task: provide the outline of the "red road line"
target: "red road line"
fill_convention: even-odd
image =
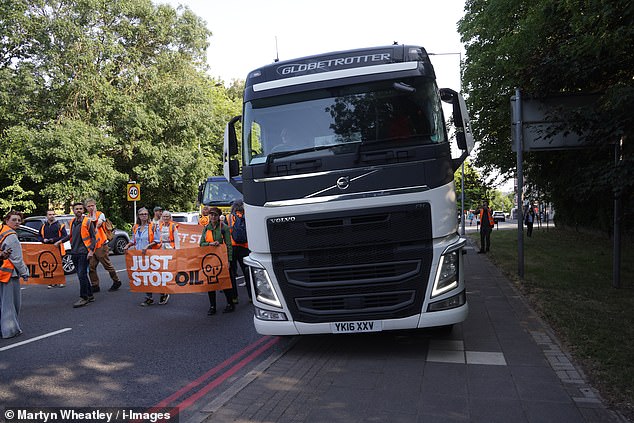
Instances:
[[[182,401],[180,404],[176,405],[176,414],[177,414],[186,409],[192,405],[203,396],[237,372],[275,344],[280,341],[280,337],[274,337],[274,338],[243,359],[228,370],[188,398]]]
[[[204,374],[188,384],[176,392],[161,401],[153,407],[149,409],[150,412],[155,411],[168,406],[171,402],[197,387],[210,377],[224,368],[230,365],[248,352],[254,349],[271,337],[269,336],[264,336],[255,342],[239,351],[235,354],[211,369]],[[276,342],[280,339],[279,338],[275,338]]]

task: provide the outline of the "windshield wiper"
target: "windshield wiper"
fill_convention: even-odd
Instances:
[[[268,155],[266,161],[266,171],[268,174],[271,165],[275,159],[285,157],[311,152],[314,152],[322,150],[329,149],[336,146],[338,144],[330,144],[328,145],[323,145],[317,146],[296,150],[282,151],[274,152]]]

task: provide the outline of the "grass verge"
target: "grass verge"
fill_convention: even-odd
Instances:
[[[634,418],[634,243],[623,241],[621,272],[621,289],[612,288],[612,241],[599,235],[575,232],[570,230],[535,228],[531,238],[524,237],[524,280],[518,278],[517,230],[494,230],[491,237],[492,246],[490,258],[513,281],[535,309],[552,327],[606,401],[630,419]],[[470,234],[479,246],[479,233]]]

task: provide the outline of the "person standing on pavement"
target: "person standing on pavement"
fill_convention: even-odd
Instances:
[[[484,200],[482,204],[481,208],[476,210],[476,214],[479,214],[480,218],[480,241],[481,239],[479,255],[488,252],[489,252],[491,243],[490,238],[491,233],[494,226],[494,220],[492,216],[492,212],[488,205],[488,201]]]
[[[532,236],[533,226],[535,219],[535,212],[532,206],[529,206],[526,212],[524,221],[527,227],[527,236],[530,237]]]
[[[39,241],[45,244],[53,244],[67,236],[67,232],[65,226],[56,220],[56,213],[52,210],[47,210],[46,220],[42,225],[39,232]],[[66,286],[65,284],[49,284],[48,289],[56,287],[62,288]],[[59,244],[60,251],[62,258],[65,254],[65,250],[63,244]]]
[[[113,265],[109,257],[109,249],[108,240],[103,225],[106,221],[106,217],[103,212],[97,210],[95,199],[87,199],[85,203],[87,210],[87,214],[94,225],[96,236],[96,247],[94,253],[91,257],[89,263],[89,274],[92,286],[93,293],[100,291],[100,282],[96,267],[101,263],[110,276],[113,282],[109,290],[111,292],[119,289],[122,284]]]
[[[132,239],[124,248],[126,251],[132,247],[136,250],[142,251],[144,255],[148,248],[153,248],[159,246],[153,241],[159,238],[157,230],[158,227],[150,220],[148,208],[143,207],[138,210],[138,214],[137,221],[132,229]],[[152,305],[154,301],[151,293],[146,293],[146,298],[141,304],[141,306],[147,306]]]
[[[244,262],[244,258],[248,256],[250,252],[246,235],[246,225],[243,199],[237,199],[232,202],[231,212],[228,217],[228,221],[231,237],[231,242],[233,251],[230,266],[231,271],[237,280],[237,266],[239,263],[244,279],[244,283],[239,286],[246,286],[249,302],[252,302],[252,296],[248,269]],[[238,299],[236,280],[233,281],[234,291],[234,297]]]
[[[154,241],[150,243],[148,248],[171,249],[180,249],[180,242],[178,232],[178,226],[172,219],[172,215],[170,211],[160,209],[161,213],[161,219],[156,230]],[[159,299],[159,305],[166,305],[171,295],[166,293],[162,293]],[[145,305],[151,305],[153,302],[151,293],[148,293],[146,297],[146,303],[149,297],[151,301]]]
[[[231,264],[232,256],[231,236],[226,225],[220,221],[221,210],[216,207],[211,207],[209,213],[210,221],[208,225],[203,228],[199,246],[218,246],[225,243],[228,259]],[[237,298],[234,297],[234,279],[230,268],[230,279],[232,286],[223,290],[227,303],[223,313],[234,312]],[[210,316],[216,314],[216,291],[208,291],[208,295],[210,307],[207,314]]]
[[[6,257],[3,261],[0,267],[0,337],[4,339],[12,338],[22,334],[18,319],[21,306],[21,301],[20,278],[27,283],[29,276],[29,271],[23,260],[21,244],[15,231],[22,222],[23,216],[22,212],[11,211],[4,217],[2,226],[0,226],[0,249],[3,252],[2,257]]]

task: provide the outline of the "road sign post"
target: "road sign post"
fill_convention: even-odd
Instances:
[[[129,181],[127,185],[127,200],[132,201],[134,205],[134,209],[133,222],[135,222],[137,213],[136,207],[137,203],[140,199],[141,194],[140,185],[135,182],[137,181]]]

